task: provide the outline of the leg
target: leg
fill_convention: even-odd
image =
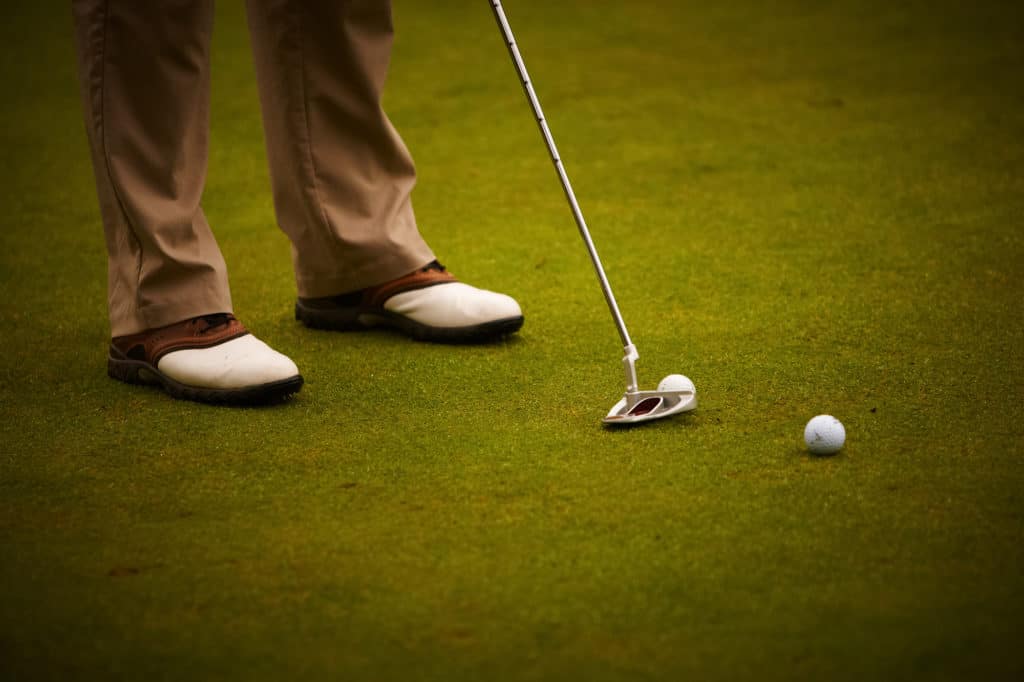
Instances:
[[[247,0],[278,223],[291,239],[299,296],[295,315],[308,326],[341,330],[357,329],[380,324],[390,326],[421,340],[456,342],[480,341],[517,331],[524,319],[514,299],[456,282],[438,263],[418,233],[409,197],[416,178],[411,156],[381,108],[381,96],[393,42],[390,0]]]
[[[108,252],[109,310],[113,336],[130,334],[204,314],[232,311],[226,268],[200,204],[206,169],[208,124],[209,48],[213,17],[211,0],[191,2],[133,2],[129,0],[77,0],[73,3],[82,98]]]
[[[418,233],[410,201],[416,173],[409,152],[381,108],[380,100],[388,66],[392,39],[390,3],[385,0],[248,0],[248,11],[278,223],[291,240],[299,297],[320,297],[362,289],[404,275],[431,262],[435,257]]]
[[[219,403],[253,403],[283,398],[300,389],[302,382],[294,363],[251,335],[232,314],[225,265],[200,205],[206,171],[209,97],[209,49],[213,16],[213,0],[142,2],[130,0],[75,0],[73,5],[84,110],[108,252],[110,318],[113,337],[108,358],[108,374],[124,382],[158,384],[175,397]]]

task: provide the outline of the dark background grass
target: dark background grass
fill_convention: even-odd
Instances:
[[[381,333],[342,335],[305,330],[290,318],[294,294],[286,239],[275,229],[244,15],[238,2],[219,2],[215,40],[210,174],[204,202],[231,271],[237,314],[263,338],[297,360],[308,383],[294,402],[272,409],[225,410],[185,403],[105,378],[105,260],[76,84],[69,12],[63,3],[12,4],[1,27],[3,228],[0,232],[0,674],[9,679],[739,679],[1020,679],[1024,585],[1022,435],[1024,134],[1024,16],[1018,3],[837,2],[833,3],[507,2],[507,10],[639,350],[645,386],[674,371],[694,378],[702,400],[697,413],[630,431],[603,431],[597,421],[623,391],[617,337],[486,3],[399,1],[395,7],[398,36],[386,106],[419,162],[416,212],[427,240],[462,279],[517,296],[527,315],[526,328],[511,342],[473,348],[432,347]],[[849,443],[838,457],[812,458],[802,448],[803,423],[821,411],[845,421]]]

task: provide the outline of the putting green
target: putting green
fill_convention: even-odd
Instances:
[[[435,347],[381,333],[339,334],[302,329],[290,316],[294,294],[286,238],[275,228],[242,3],[220,2],[216,21],[210,171],[204,203],[230,268],[236,312],[258,335],[296,360],[308,382],[296,400],[276,408],[231,410],[177,402],[156,391],[106,378],[105,257],[77,92],[69,11],[49,4],[7,11],[3,25],[3,228],[0,232],[0,671],[5,679],[579,679],[584,680],[1019,679],[1023,674],[1024,399],[1024,9],[1005,2],[692,2],[510,2],[505,6],[639,352],[644,387],[676,371],[692,377],[701,393],[699,411],[632,430],[603,430],[598,421],[623,392],[618,338],[486,3],[396,1],[397,44],[385,103],[419,163],[420,183],[414,197],[422,233],[463,280],[517,296],[528,319],[516,339],[482,347]],[[848,444],[838,456],[815,459],[802,448],[803,425],[824,411],[844,421]]]

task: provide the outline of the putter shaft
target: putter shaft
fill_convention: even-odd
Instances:
[[[628,358],[636,359],[636,352],[623,319],[577,200],[540,105],[510,26],[503,10],[500,0],[490,0],[493,12],[504,38],[514,65],[551,157],[581,236],[585,244],[593,264],[608,306],[617,327]],[[635,370],[630,372],[631,361],[627,361],[627,382],[636,390]],[[632,373],[632,381],[628,380]]]

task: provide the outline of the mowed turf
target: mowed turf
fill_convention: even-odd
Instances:
[[[486,2],[396,2],[397,41],[385,105],[418,160],[420,183],[414,198],[421,230],[450,269],[469,282],[517,296],[528,320],[516,339],[483,347],[435,347],[381,333],[339,334],[306,330],[295,322],[288,243],[274,224],[254,79],[241,3],[219,2],[214,42],[211,160],[204,204],[230,268],[236,312],[261,337],[296,360],[308,382],[298,398],[281,407],[233,410],[176,402],[155,390],[118,384],[105,376],[105,255],[77,91],[69,11],[58,3],[8,10],[3,23],[0,278],[0,677],[7,679],[340,679],[453,680],[1020,679],[1024,672],[1024,467],[1024,366],[1024,12],[1012,2],[898,2],[570,2],[508,1],[506,8],[642,359],[638,369],[647,388],[673,371],[690,375],[701,393],[698,412],[632,430],[606,431],[598,420],[623,393],[619,341]],[[815,459],[802,449],[802,425],[824,411],[846,423],[848,443],[838,456]]]

